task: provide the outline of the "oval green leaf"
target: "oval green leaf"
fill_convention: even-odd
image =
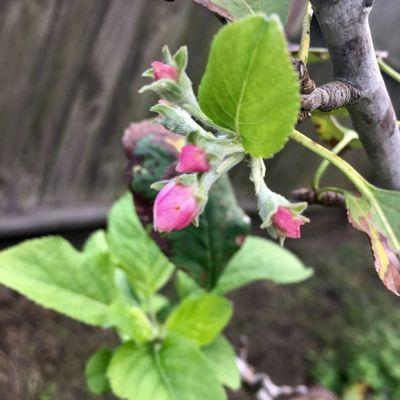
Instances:
[[[218,282],[215,292],[222,294],[241,287],[252,282],[262,280],[269,280],[278,284],[286,284],[299,282],[309,278],[313,273],[312,268],[306,268],[298,258],[288,250],[271,241],[258,237],[249,236],[241,250],[232,258],[223,274]]]
[[[103,348],[94,353],[88,361],[85,368],[85,374],[87,385],[89,389],[93,394],[100,395],[110,391],[110,387],[108,379],[106,374],[111,358],[113,354],[112,350],[107,348]]]
[[[121,398],[131,400],[182,400],[186,399],[197,400],[225,400],[226,396],[223,389],[218,380],[211,363],[193,343],[177,335],[169,335],[162,343],[145,346],[137,346],[132,342],[128,342],[119,347],[115,352],[108,370],[108,376],[113,392]]]
[[[199,89],[199,101],[202,109],[216,124],[234,131],[241,136],[244,148],[255,157],[270,157],[283,148],[296,123],[300,104],[298,81],[290,59],[281,23],[276,16],[268,18],[257,15],[248,17],[226,26],[218,33],[213,42],[211,52],[206,71]]]
[[[200,345],[206,345],[213,341],[220,333],[228,323],[232,315],[232,306],[229,300],[223,297],[212,294],[204,294],[204,295],[189,297],[184,299],[174,310],[167,319],[166,324],[167,329],[175,332],[195,342]]]
[[[241,384],[239,371],[236,362],[236,355],[233,348],[227,339],[223,336],[218,336],[212,343],[202,348],[202,351],[211,362],[214,368],[214,370],[221,384],[233,390],[238,390]]]

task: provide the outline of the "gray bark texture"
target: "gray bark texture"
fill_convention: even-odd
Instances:
[[[334,81],[316,88],[311,93],[302,96],[302,109],[311,112],[317,109],[323,111],[328,112],[341,107],[346,106],[358,100],[360,95],[358,91],[354,87],[346,82],[340,81]]]
[[[374,166],[377,176],[386,187],[400,190],[400,132],[397,125],[395,112],[377,63],[369,25],[369,15],[373,5],[373,0],[311,0],[318,21],[331,55],[334,69],[335,79],[347,82],[360,92],[360,97],[358,101],[347,106],[354,126],[360,136],[366,151]]]

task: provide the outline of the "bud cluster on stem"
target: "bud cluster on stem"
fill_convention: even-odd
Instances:
[[[173,230],[180,230],[185,228],[198,218],[202,208],[201,196],[199,196],[200,190],[197,179],[193,179],[192,182],[188,182],[180,181],[179,177],[168,183],[161,189],[156,198],[153,211],[154,221],[154,228],[160,232],[170,232]],[[182,148],[176,169],[178,173],[189,174],[201,173],[209,171],[211,167],[204,149],[198,146],[191,144],[187,144]]]
[[[156,198],[153,212],[155,230],[162,232],[184,229],[192,223],[196,224],[207,203],[209,192],[216,180],[245,158],[246,154],[238,134],[216,125],[204,115],[193,92],[191,83],[185,71],[187,63],[187,52],[185,48],[180,49],[173,55],[164,47],[164,62],[156,61],[152,63],[152,68],[144,73],[145,76],[153,79],[153,83],[144,87],[141,91],[151,90],[157,93],[161,100],[151,109],[158,114],[157,122],[169,130],[184,137],[185,143],[180,152],[176,170],[180,174],[170,180],[153,184],[153,188],[160,190]],[[270,190],[264,182],[265,166],[262,158],[251,158],[251,179],[254,183],[258,200],[259,212],[262,222],[261,228],[266,228],[271,235],[282,242],[286,238],[300,238],[300,227],[309,221],[302,214],[308,203],[291,203],[282,196]]]
[[[193,92],[190,80],[185,71],[187,63],[187,48],[181,48],[173,56],[166,46],[163,50],[164,60],[152,62],[152,68],[145,72],[143,76],[154,79],[152,84],[143,87],[140,91],[152,90],[160,96],[160,101],[150,109],[158,114],[156,121],[169,130],[184,137],[185,143],[180,152],[176,170],[180,174],[170,180],[153,184],[153,188],[160,190],[155,201],[153,212],[155,231],[166,232],[183,229],[192,223],[197,224],[199,216],[203,211],[208,199],[208,194],[216,180],[234,166],[243,160],[245,153],[243,147],[235,134],[222,128],[218,127],[204,115]]]

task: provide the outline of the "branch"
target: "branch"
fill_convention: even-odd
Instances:
[[[243,336],[240,339],[240,345],[239,354],[236,360],[237,364],[243,384],[250,392],[255,393],[257,400],[272,400],[280,398],[284,396],[306,395],[309,391],[307,387],[303,385],[293,387],[289,386],[277,386],[266,373],[256,373],[252,366],[251,367],[247,361],[248,351],[248,341],[247,337]]]
[[[299,77],[301,97],[301,109],[299,117],[299,123],[312,116],[311,112],[318,109],[326,112],[346,106],[358,100],[360,96],[360,92],[350,84],[342,81],[334,81],[316,88],[315,83],[310,76],[306,66],[303,61],[293,57],[292,61],[294,65],[295,69],[298,73]]]
[[[320,205],[325,207],[346,208],[344,196],[342,194],[332,190],[317,191],[317,190],[305,188],[300,188],[293,191],[292,194],[295,200],[301,202],[306,201],[310,205]]]
[[[327,112],[352,104],[358,100],[360,96],[360,92],[347,82],[339,81],[333,81],[317,88],[309,94],[302,95],[301,100],[303,110],[311,112],[318,109],[319,110]]]
[[[338,400],[336,396],[330,392],[320,387],[308,387],[304,385],[293,386],[277,386],[266,373],[256,373],[253,368],[247,361],[248,351],[248,340],[246,336],[242,336],[240,339],[240,343],[239,354],[237,358],[237,364],[244,387],[250,392],[254,394],[257,400],[331,400]]]
[[[351,84],[360,94],[360,99],[356,102],[347,106],[351,116],[354,127],[359,134],[366,151],[374,166],[377,174],[385,185],[400,190],[400,132],[396,122],[395,112],[379,69],[372,40],[368,19],[374,0],[311,0],[318,21],[331,55],[334,69],[335,79]]]

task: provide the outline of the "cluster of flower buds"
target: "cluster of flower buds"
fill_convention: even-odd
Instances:
[[[201,198],[198,193],[199,189],[198,183],[194,178],[191,182],[187,179],[177,179],[169,182],[161,189],[156,198],[153,211],[154,223],[154,228],[161,232],[169,232],[182,229],[186,227],[196,220],[202,209]],[[182,148],[176,170],[181,173],[202,173],[210,170],[210,164],[204,149],[195,145],[189,144]]]
[[[185,71],[187,63],[187,53],[186,48],[181,48],[173,57],[166,46],[163,51],[165,60],[152,62],[152,68],[144,73],[144,76],[153,78],[153,83],[144,87],[140,91],[151,90],[157,93],[162,99],[151,110],[158,114],[156,121],[171,131],[184,136],[185,143],[181,149],[176,170],[180,174],[172,179],[156,183],[152,187],[160,190],[156,198],[153,211],[155,230],[162,232],[169,232],[182,229],[193,223],[197,224],[199,216],[202,212],[207,202],[209,190],[218,178],[224,173],[242,160],[245,155],[243,148],[234,134],[223,130],[216,131],[214,126],[202,112],[193,93],[191,82]]]
[[[226,165],[228,164],[228,168],[240,162],[244,156],[244,152],[227,154],[223,151],[231,148],[226,144],[203,139],[201,145],[188,142],[181,150],[176,168],[179,175],[170,180],[155,183],[152,187],[160,190],[156,198],[153,211],[154,221],[154,227],[157,231],[164,232],[169,232],[182,229],[193,223],[197,224],[199,216],[204,209],[208,199],[208,195],[211,188],[218,178],[225,172]],[[192,139],[189,135],[188,140]]]
[[[156,121],[172,132],[184,136],[185,142],[181,150],[176,170],[180,174],[170,180],[155,183],[152,187],[159,191],[154,207],[154,228],[161,232],[169,232],[182,229],[193,223],[197,224],[199,216],[202,212],[207,202],[209,190],[218,178],[244,159],[246,155],[239,136],[234,132],[217,125],[202,112],[192,88],[192,84],[186,73],[187,59],[187,50],[184,46],[172,55],[167,46],[163,50],[164,60],[152,62],[152,67],[142,75],[153,79],[152,83],[143,87],[140,92],[150,90],[158,94],[161,100],[151,110],[158,114]],[[283,197],[269,190],[264,181],[265,170],[263,159],[253,159],[251,178],[255,184],[262,226],[267,229],[274,238],[278,238],[282,241],[286,238],[300,238],[300,227],[309,220],[301,215],[308,203],[292,204]]]

